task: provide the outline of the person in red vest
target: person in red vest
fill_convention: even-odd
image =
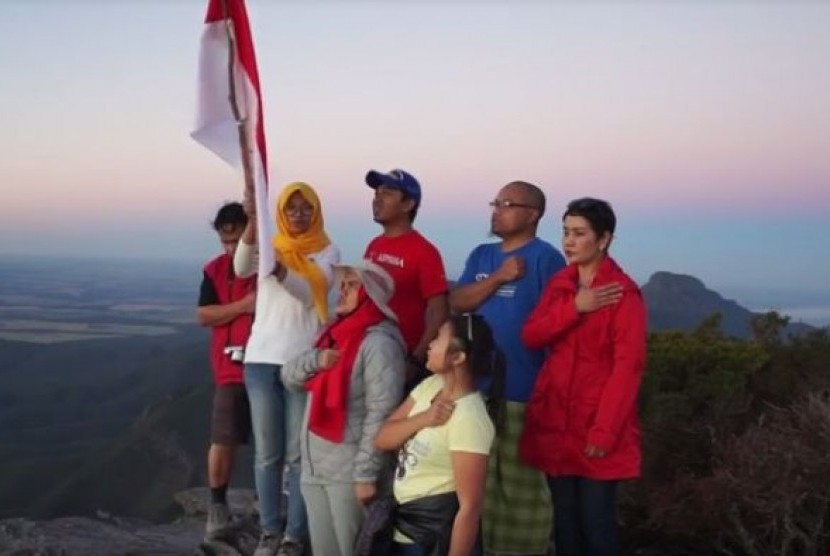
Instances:
[[[525,424],[518,451],[526,464],[546,472],[553,500],[555,552],[557,556],[615,556],[620,553],[616,517],[616,497],[618,481],[640,477],[641,441],[637,399],[646,361],[647,316],[643,297],[637,285],[608,254],[616,224],[614,212],[605,200],[584,198],[570,202],[564,214],[562,248],[569,264],[551,278],[536,307],[524,324],[521,335],[523,341],[529,349],[546,349],[548,355],[535,384],[525,414]]]
[[[216,388],[213,400],[211,442],[208,454],[208,476],[212,501],[209,509],[205,535],[209,539],[221,538],[233,531],[233,520],[227,504],[226,491],[232,473],[236,446],[248,443],[251,428],[249,405],[243,378],[244,347],[250,333],[255,302],[255,277],[241,279],[233,272],[233,257],[248,219],[241,203],[232,202],[221,206],[212,224],[223,247],[223,253],[213,259],[204,266],[197,314],[198,324],[211,328],[210,356]]]

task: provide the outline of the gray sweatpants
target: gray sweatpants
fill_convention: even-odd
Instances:
[[[311,546],[314,554],[324,556],[352,556],[356,539],[362,525],[365,513],[364,507],[359,503],[355,495],[354,483],[342,483],[312,484],[303,482],[300,487],[307,508]]]

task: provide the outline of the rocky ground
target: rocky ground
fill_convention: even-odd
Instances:
[[[83,517],[66,517],[45,521],[32,521],[20,518],[0,520],[0,554],[11,556],[150,556],[172,555],[245,556],[252,554],[258,538],[258,528],[253,490],[231,490],[228,495],[230,506],[238,525],[233,535],[221,541],[205,541],[203,537],[205,520],[209,497],[207,489],[197,488],[178,493],[175,497],[183,509],[184,515],[174,523],[156,524],[141,520],[119,518],[99,511],[97,518]]]

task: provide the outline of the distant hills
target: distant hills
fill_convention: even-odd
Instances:
[[[80,494],[69,485],[93,462],[100,462],[112,443],[130,433],[130,426],[146,432],[148,420],[140,417],[154,414],[154,407],[185,398],[197,388],[210,389],[211,379],[207,357],[206,331],[190,325],[173,335],[90,340],[45,344],[0,341],[0,455],[0,517],[62,515],[69,509],[80,510],[79,501],[85,498],[95,499],[94,489],[116,492],[126,500],[137,500],[144,492],[133,489],[142,483],[118,467],[99,467],[90,489]],[[192,437],[195,431],[205,430],[209,422],[208,401],[206,407],[195,413],[202,422],[187,428],[185,436]],[[148,465],[140,472],[152,478],[162,471],[156,466]],[[149,443],[131,443],[137,452],[153,453]],[[123,476],[122,488],[114,488],[111,478]],[[67,498],[60,492],[75,493]]]
[[[201,272],[199,266],[189,262],[74,259],[11,258],[0,259],[0,501],[0,517],[48,517],[71,514],[89,515],[101,510],[132,516],[162,518],[172,510],[171,492],[204,483],[212,387],[207,345],[208,331],[193,323]]]
[[[0,258],[0,340],[47,344],[83,340],[175,334],[177,325],[192,324],[201,274],[199,266],[190,262],[101,259],[47,259],[28,257]]]
[[[182,393],[148,407],[127,430],[85,456],[76,468],[67,470],[62,481],[45,496],[40,498],[34,508],[35,515],[92,515],[101,510],[113,515],[128,516],[154,520],[172,519],[180,510],[171,495],[186,488],[206,485],[206,452],[209,441],[209,419],[213,388],[210,383],[202,383]],[[252,449],[244,446],[238,452],[232,486],[252,488]]]
[[[739,338],[749,338],[751,334],[749,322],[757,314],[739,305],[736,301],[726,299],[716,292],[709,289],[698,279],[692,276],[661,271],[653,274],[641,288],[648,308],[649,328],[654,331],[671,330],[689,331],[694,329],[707,317],[715,313],[722,314],[721,328],[725,334]],[[797,335],[802,334],[815,328],[802,323],[790,323],[785,333]]]

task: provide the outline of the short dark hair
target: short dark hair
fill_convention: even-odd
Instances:
[[[213,229],[218,232],[229,225],[237,226],[238,225],[245,226],[248,222],[248,217],[241,203],[237,202],[227,202],[219,209],[212,223]]]
[[[578,216],[587,220],[591,228],[598,237],[602,237],[606,233],[613,236],[616,225],[616,218],[613,210],[611,206],[607,201],[594,198],[586,197],[571,201],[567,206],[562,218],[564,220],[568,216]]]
[[[505,376],[506,362],[503,354],[496,344],[492,330],[482,315],[468,313],[452,315],[449,319],[453,340],[467,356],[468,366],[473,376],[478,379],[489,379],[490,383],[486,396],[488,413],[499,430],[503,422],[505,405]]]
[[[539,219],[540,221],[544,214],[546,206],[546,198],[544,192],[537,186],[529,182],[518,180],[509,183],[504,187],[515,186],[521,188],[529,198],[530,203],[540,212]]]

